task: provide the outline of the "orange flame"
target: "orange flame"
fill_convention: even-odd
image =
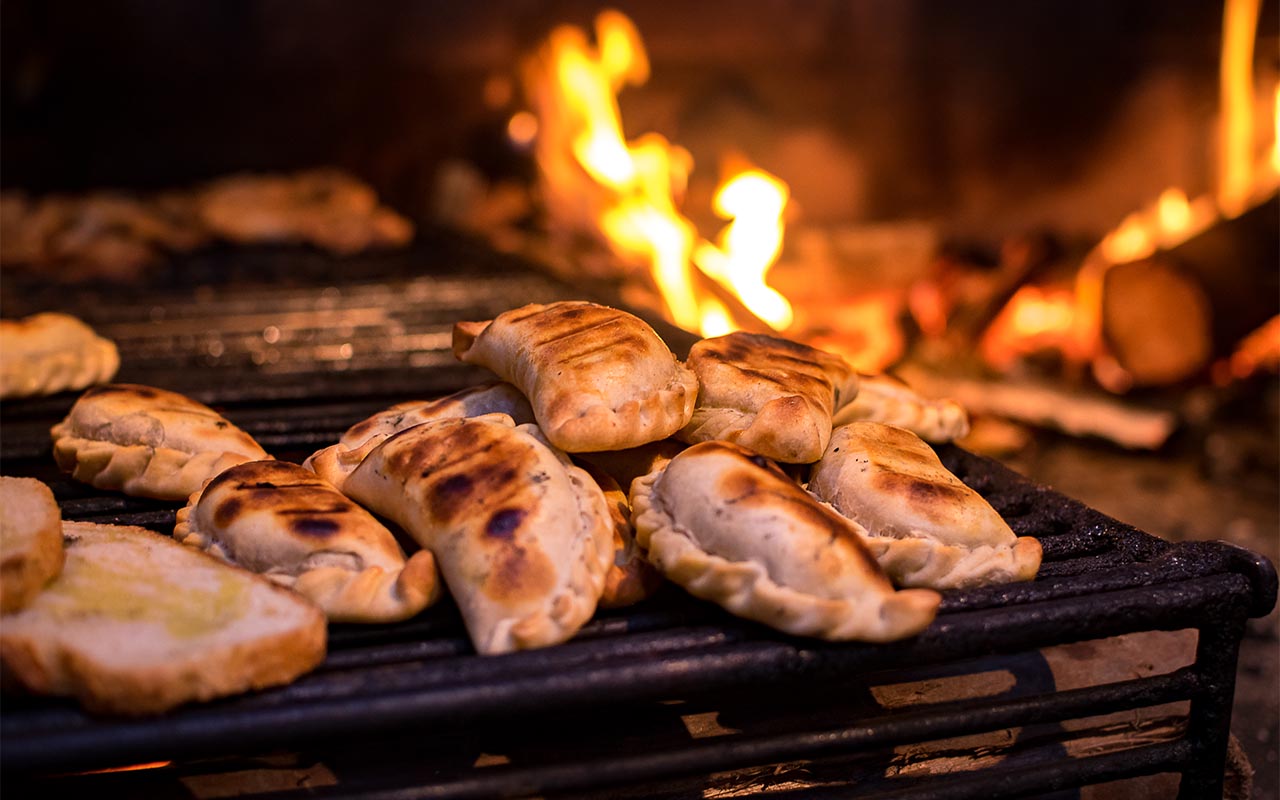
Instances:
[[[1273,140],[1270,159],[1273,172],[1280,177],[1280,83],[1278,83],[1274,94],[1273,103]]]
[[[789,198],[788,185],[760,169],[748,169],[733,176],[721,184],[713,200],[713,208],[719,216],[733,220],[721,235],[719,247],[704,242],[694,251],[694,261],[702,272],[727,287],[750,311],[775,330],[786,330],[794,319],[792,307],[785,297],[765,283],[765,276],[781,252],[784,231],[783,214]]]
[[[1225,385],[1234,380],[1244,380],[1264,369],[1274,372],[1280,369],[1280,314],[1244,338],[1229,359],[1224,359],[1213,365],[1212,371],[1214,379],[1219,385]]]
[[[1254,45],[1262,0],[1227,0],[1224,7],[1222,52],[1220,66],[1221,120],[1219,206],[1228,219],[1237,216],[1246,209],[1254,187],[1254,153],[1253,146],[1254,126],[1253,67]]]
[[[654,133],[629,144],[624,138],[616,93],[626,84],[641,84],[648,78],[648,61],[640,36],[629,19],[616,11],[603,11],[596,19],[596,47],[591,47],[583,30],[569,25],[557,27],[524,66],[524,88],[536,115],[535,157],[541,172],[544,198],[552,217],[574,228],[592,231],[601,236],[619,256],[630,261],[647,261],[652,278],[664,296],[671,319],[685,328],[698,325],[699,312],[687,263],[694,239],[693,226],[675,210],[675,192],[682,191],[692,164],[688,154]]]
[[[783,241],[781,217],[789,193],[784,183],[756,170],[731,178],[716,196],[716,212],[732,220],[718,248],[699,239],[692,223],[676,207],[693,165],[688,152],[653,132],[629,142],[624,138],[617,95],[622,86],[643,84],[650,70],[642,40],[629,18],[609,9],[596,18],[596,46],[589,45],[584,30],[560,25],[525,64],[523,74],[526,93],[535,115],[532,125],[512,119],[510,135],[536,134],[534,151],[542,179],[541,184],[549,215],[558,225],[591,232],[603,239],[616,255],[630,263],[645,263],[670,317],[679,326],[713,336],[735,329],[731,313],[720,301],[695,285],[692,258],[696,250],[704,273],[742,301],[743,305],[775,328],[785,328],[791,321],[790,304],[763,281]]]
[[[1215,224],[1222,216],[1233,217],[1280,184],[1280,86],[1276,93],[1275,136],[1267,158],[1259,162],[1254,146],[1254,93],[1252,63],[1261,0],[1225,0],[1220,72],[1221,126],[1219,185],[1215,198],[1207,195],[1190,200],[1182,189],[1167,188],[1152,206],[1131,214],[1101,240],[1077,273],[1071,334],[1062,351],[1070,359],[1092,361],[1095,377],[1111,376],[1102,383],[1116,387],[1123,384],[1122,368],[1107,356],[1100,331],[1104,275],[1113,266],[1150,257],[1160,250],[1173,248]],[[1005,329],[1000,336],[1016,336],[1016,329]]]

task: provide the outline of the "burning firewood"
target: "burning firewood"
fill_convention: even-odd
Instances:
[[[1115,266],[1107,272],[1104,283],[1102,331],[1111,353],[1138,386],[1169,385],[1191,377],[1205,367],[1211,355],[1210,310],[1209,300],[1196,280],[1166,258],[1157,258]]]

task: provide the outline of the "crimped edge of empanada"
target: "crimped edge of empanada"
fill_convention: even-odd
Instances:
[[[873,535],[854,522],[869,550],[894,583],[901,586],[944,590],[1033,580],[1038,572],[1043,552],[1040,542],[1032,537],[1020,537],[1008,544],[969,547],[945,544],[923,535],[912,535],[896,538]]]
[[[933,621],[941,598],[933,591],[906,589],[887,596],[865,595],[857,598],[823,599],[777,583],[759,563],[732,561],[704,550],[697,546],[692,533],[680,527],[659,499],[657,484],[664,473],[656,472],[637,479],[632,486],[632,503],[637,539],[659,571],[697,597],[713,601],[738,616],[759,622],[792,635],[811,636],[833,641],[891,642],[917,634]]]
[[[908,386],[892,378],[863,375],[861,379],[858,395],[833,415],[833,429],[856,421],[865,420],[890,424],[907,429],[926,441],[938,444],[950,442],[968,435],[970,428],[968,412],[958,403],[949,399],[928,399],[921,396]]]
[[[108,340],[100,339],[86,344],[87,352],[60,351],[36,357],[14,359],[19,362],[5,369],[3,385],[0,389],[0,397],[4,398],[54,394],[66,390],[76,390],[108,381],[115,375],[119,367],[119,358],[116,346]]]
[[[603,403],[596,403],[560,416],[568,418],[547,420],[545,426],[538,420],[548,440],[559,449],[571,453],[621,450],[669,438],[687,424],[693,415],[698,391],[697,375],[678,362],[674,362],[675,374],[666,386],[643,400],[629,400],[616,407]]]
[[[690,444],[714,440],[721,440],[735,443],[773,460],[785,463],[811,463],[820,459],[831,433],[830,416],[815,413],[811,405],[799,394],[775,396],[754,412],[730,406],[700,406],[696,408],[690,422],[677,433],[677,438]]]
[[[367,440],[357,448],[349,449],[340,443],[329,446],[317,451],[304,460],[301,466],[309,470],[342,492],[346,480],[350,475],[376,447],[394,434],[378,434]]]
[[[224,451],[192,453],[171,448],[142,445],[121,445],[110,442],[67,435],[68,426],[60,424],[52,427],[54,456],[60,468],[71,473],[73,478],[101,489],[119,490],[129,495],[172,501],[184,501],[194,492],[200,490],[205,482],[231,467],[262,458]]]
[[[296,573],[266,572],[265,577],[304,596],[319,606],[330,622],[373,623],[395,622],[413,617],[438,599],[441,591],[434,556],[422,549],[409,557],[401,569],[392,571],[374,565],[359,571],[333,566],[319,566]],[[209,554],[227,563],[242,567],[215,532],[201,530],[195,523],[196,509],[204,491],[203,487],[190,495],[187,505],[177,511],[173,537],[176,541]]]

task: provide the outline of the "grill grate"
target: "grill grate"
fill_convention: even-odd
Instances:
[[[389,735],[408,730],[456,730],[642,706],[660,700],[725,697],[761,706],[760,689],[795,693],[924,667],[970,669],[995,655],[1011,658],[1047,646],[1142,631],[1194,629],[1200,632],[1195,664],[1168,674],[1070,691],[870,710],[849,721],[816,717],[806,724],[691,742],[680,737],[632,751],[432,774],[402,764],[375,778],[308,792],[308,796],[481,797],[576,791],[804,759],[818,759],[952,736],[1073,719],[1125,709],[1190,700],[1185,732],[1179,738],[1085,758],[1071,758],[937,779],[898,779],[879,786],[897,798],[1010,796],[1158,772],[1182,772],[1185,797],[1220,791],[1238,644],[1246,617],[1267,613],[1277,592],[1273,568],[1254,554],[1216,543],[1170,545],[957,448],[941,447],[946,466],[990,500],[1017,532],[1041,538],[1046,561],[1036,582],[947,593],[938,620],[920,638],[891,645],[837,645],[785,637],[668,589],[638,608],[600,614],[573,641],[557,648],[488,658],[474,656],[455,609],[445,604],[403,624],[379,626],[333,626],[326,664],[291,686],[189,708],[152,720],[90,718],[67,702],[8,699],[0,726],[0,758],[7,775],[37,776],[146,761],[238,755],[288,747],[344,747],[354,737]],[[122,379],[173,388],[218,406],[278,457],[298,461],[358,420],[392,402],[444,393],[479,380],[482,373],[456,365],[448,351],[448,327],[459,318],[484,318],[514,305],[583,294],[465,242],[437,236],[409,253],[339,262],[291,250],[211,254],[184,266],[186,276],[171,276],[107,306],[73,294],[58,305],[78,311],[122,346]],[[66,518],[139,525],[167,533],[172,529],[175,505],[103,493],[59,477],[49,454],[48,427],[68,410],[73,395],[5,404],[0,454],[7,474],[28,474],[50,481]],[[679,350],[690,338],[664,327],[663,334]],[[89,775],[94,790],[120,778]]]

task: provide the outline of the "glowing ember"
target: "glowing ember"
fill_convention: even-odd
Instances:
[[[871,292],[856,297],[832,300],[833,319],[839,319],[839,328],[828,331],[817,331],[806,340],[814,346],[840,355],[859,371],[866,373],[879,373],[902,358],[906,343],[898,317],[902,313],[903,299],[894,292]]]
[[[980,352],[986,362],[998,369],[1009,369],[1018,358],[1041,350],[1056,349],[1069,356],[1075,352],[1076,300],[1074,292],[1068,289],[1052,290],[1026,286],[1018,290],[988,329],[980,344]]]
[[[508,136],[513,143],[522,149],[531,146],[536,138],[538,126],[537,118],[529,112],[522,111],[514,114],[508,122],[507,131]]]
[[[788,300],[765,283],[765,276],[781,252],[783,237],[783,215],[789,196],[788,186],[775,177],[756,168],[735,175],[722,184],[714,197],[713,208],[718,215],[733,220],[721,235],[719,247],[704,242],[695,250],[694,259],[701,271],[728,288],[755,315],[776,330],[785,330],[793,322],[793,311]]]
[[[149,770],[162,768],[171,765],[173,761],[158,761],[137,764],[120,767],[92,770],[79,773],[74,773],[80,775],[89,775]]]
[[[1216,383],[1224,385],[1234,380],[1243,380],[1264,369],[1274,372],[1280,371],[1280,316],[1276,316],[1242,340],[1230,358],[1214,364],[1212,372]]]

